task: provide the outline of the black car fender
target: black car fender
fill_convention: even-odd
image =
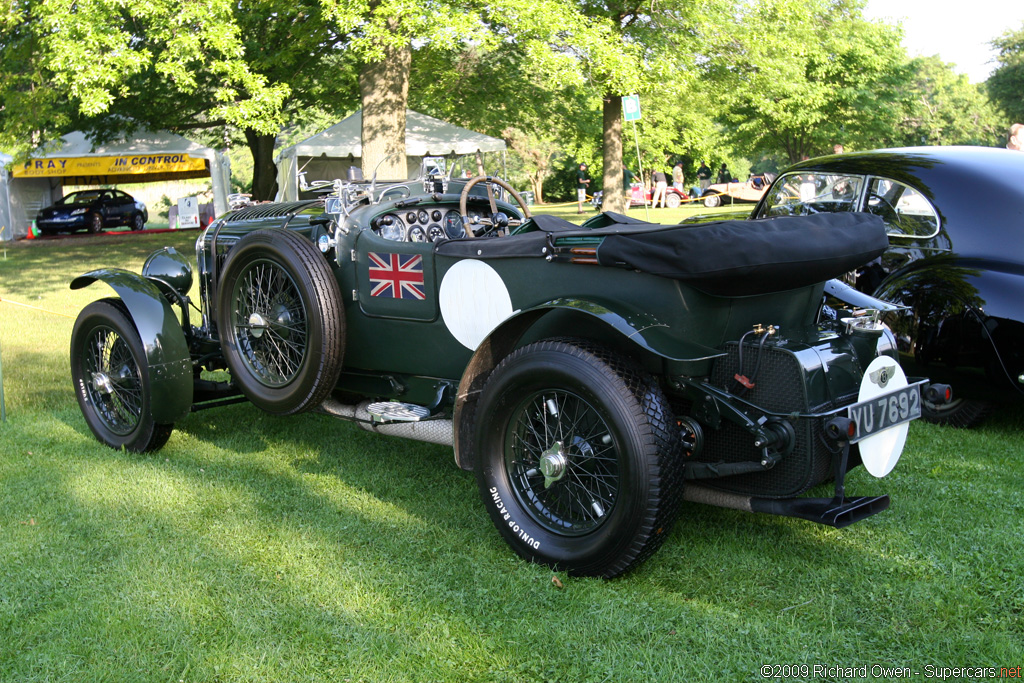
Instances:
[[[875,295],[908,306],[910,310],[896,331],[903,341],[904,350],[912,349],[923,362],[938,362],[951,369],[974,367],[1005,377],[1019,392],[1024,389],[1019,377],[1024,370],[1024,268],[1018,265],[951,256],[913,263],[892,273],[878,288]]]
[[[74,278],[69,285],[72,290],[82,289],[99,280],[109,285],[125,304],[145,350],[152,393],[152,411],[154,420],[161,424],[172,424],[185,417],[190,411],[193,399],[193,374],[189,347],[179,321],[167,300],[154,283],[139,275],[126,270],[109,268],[92,271]]]
[[[659,365],[665,362],[703,362],[724,355],[722,351],[669,336],[669,326],[660,323],[649,314],[630,310],[616,310],[603,303],[590,300],[565,298],[550,301],[517,313],[497,326],[476,349],[461,378],[454,408],[456,462],[463,469],[472,469],[473,458],[467,446],[472,442],[472,419],[461,419],[472,412],[480,392],[488,376],[501,360],[520,345],[520,340],[527,337],[580,336],[619,350],[625,355]],[[565,325],[566,316],[580,324]],[[550,325],[556,318],[559,323]]]

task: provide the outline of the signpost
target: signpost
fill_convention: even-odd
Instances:
[[[6,422],[6,412],[4,399],[3,386],[2,363],[2,357],[0,357],[0,422]]]
[[[641,118],[640,100],[638,95],[630,95],[622,97],[622,103],[623,117],[624,121],[632,121],[638,161],[638,169],[641,185],[644,184],[643,178],[642,165],[639,148],[638,137],[636,127],[636,121]],[[646,199],[646,191],[642,190],[644,198],[645,217],[649,220],[649,212]]]

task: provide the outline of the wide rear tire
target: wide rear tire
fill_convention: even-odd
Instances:
[[[88,425],[98,440],[112,448],[137,452],[156,451],[166,443],[173,429],[173,424],[156,424],[151,414],[152,402],[148,363],[141,339],[123,303],[117,299],[106,299],[87,305],[76,319],[71,338],[71,372],[79,405]]]
[[[339,287],[326,260],[313,244],[300,235],[286,230],[262,230],[245,235],[229,252],[218,287],[216,320],[224,355],[234,381],[250,401],[267,412],[280,415],[292,414],[315,408],[328,396],[336,384],[342,365],[345,335],[345,318]]]
[[[497,529],[513,549],[526,559],[579,575],[616,576],[639,564],[659,547],[670,529],[681,493],[681,467],[671,430],[673,421],[666,399],[652,378],[610,351],[576,340],[554,340],[535,343],[515,351],[498,365],[486,383],[476,413],[476,470],[479,492]]]
[[[974,399],[955,399],[946,405],[937,405],[924,401],[922,405],[922,419],[935,424],[944,425],[960,428],[970,428],[976,426],[982,422],[990,415],[994,408],[993,404],[985,401]]]

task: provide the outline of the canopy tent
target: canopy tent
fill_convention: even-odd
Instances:
[[[277,155],[278,201],[290,201],[298,198],[298,173],[305,170],[307,181],[346,178],[350,167],[361,167],[361,135],[362,123],[360,110],[320,133],[303,141],[282,149]],[[472,131],[411,110],[406,110],[406,136],[407,178],[415,178],[424,156],[466,155],[481,152],[505,151],[506,145],[503,140]],[[372,168],[366,171],[367,180],[372,174]]]
[[[4,171],[0,199],[0,224],[9,226],[1,237],[8,239],[26,235],[33,219],[39,210],[51,204],[62,196],[64,185],[108,185],[211,177],[215,211],[219,215],[228,211],[227,195],[230,187],[230,167],[227,157],[219,152],[169,132],[138,131],[129,139],[96,145],[83,132],[74,132],[64,136],[60,147],[48,153],[34,156],[26,162],[12,165],[9,172]],[[10,163],[11,157],[5,155],[1,160],[5,167]]]
[[[10,181],[7,166],[14,160],[10,156],[0,152],[0,241],[10,240],[14,239],[14,228],[9,185]]]

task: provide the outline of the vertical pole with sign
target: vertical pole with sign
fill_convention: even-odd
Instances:
[[[3,385],[2,362],[2,357],[0,357],[0,422],[6,422],[6,412],[4,398]]]
[[[641,118],[641,113],[639,95],[629,95],[622,98],[623,116],[624,120],[633,122],[634,137],[636,148],[638,163],[638,170],[644,198],[645,218],[649,220],[649,212],[646,197],[646,191],[643,187],[644,183],[637,131],[635,122]]]

